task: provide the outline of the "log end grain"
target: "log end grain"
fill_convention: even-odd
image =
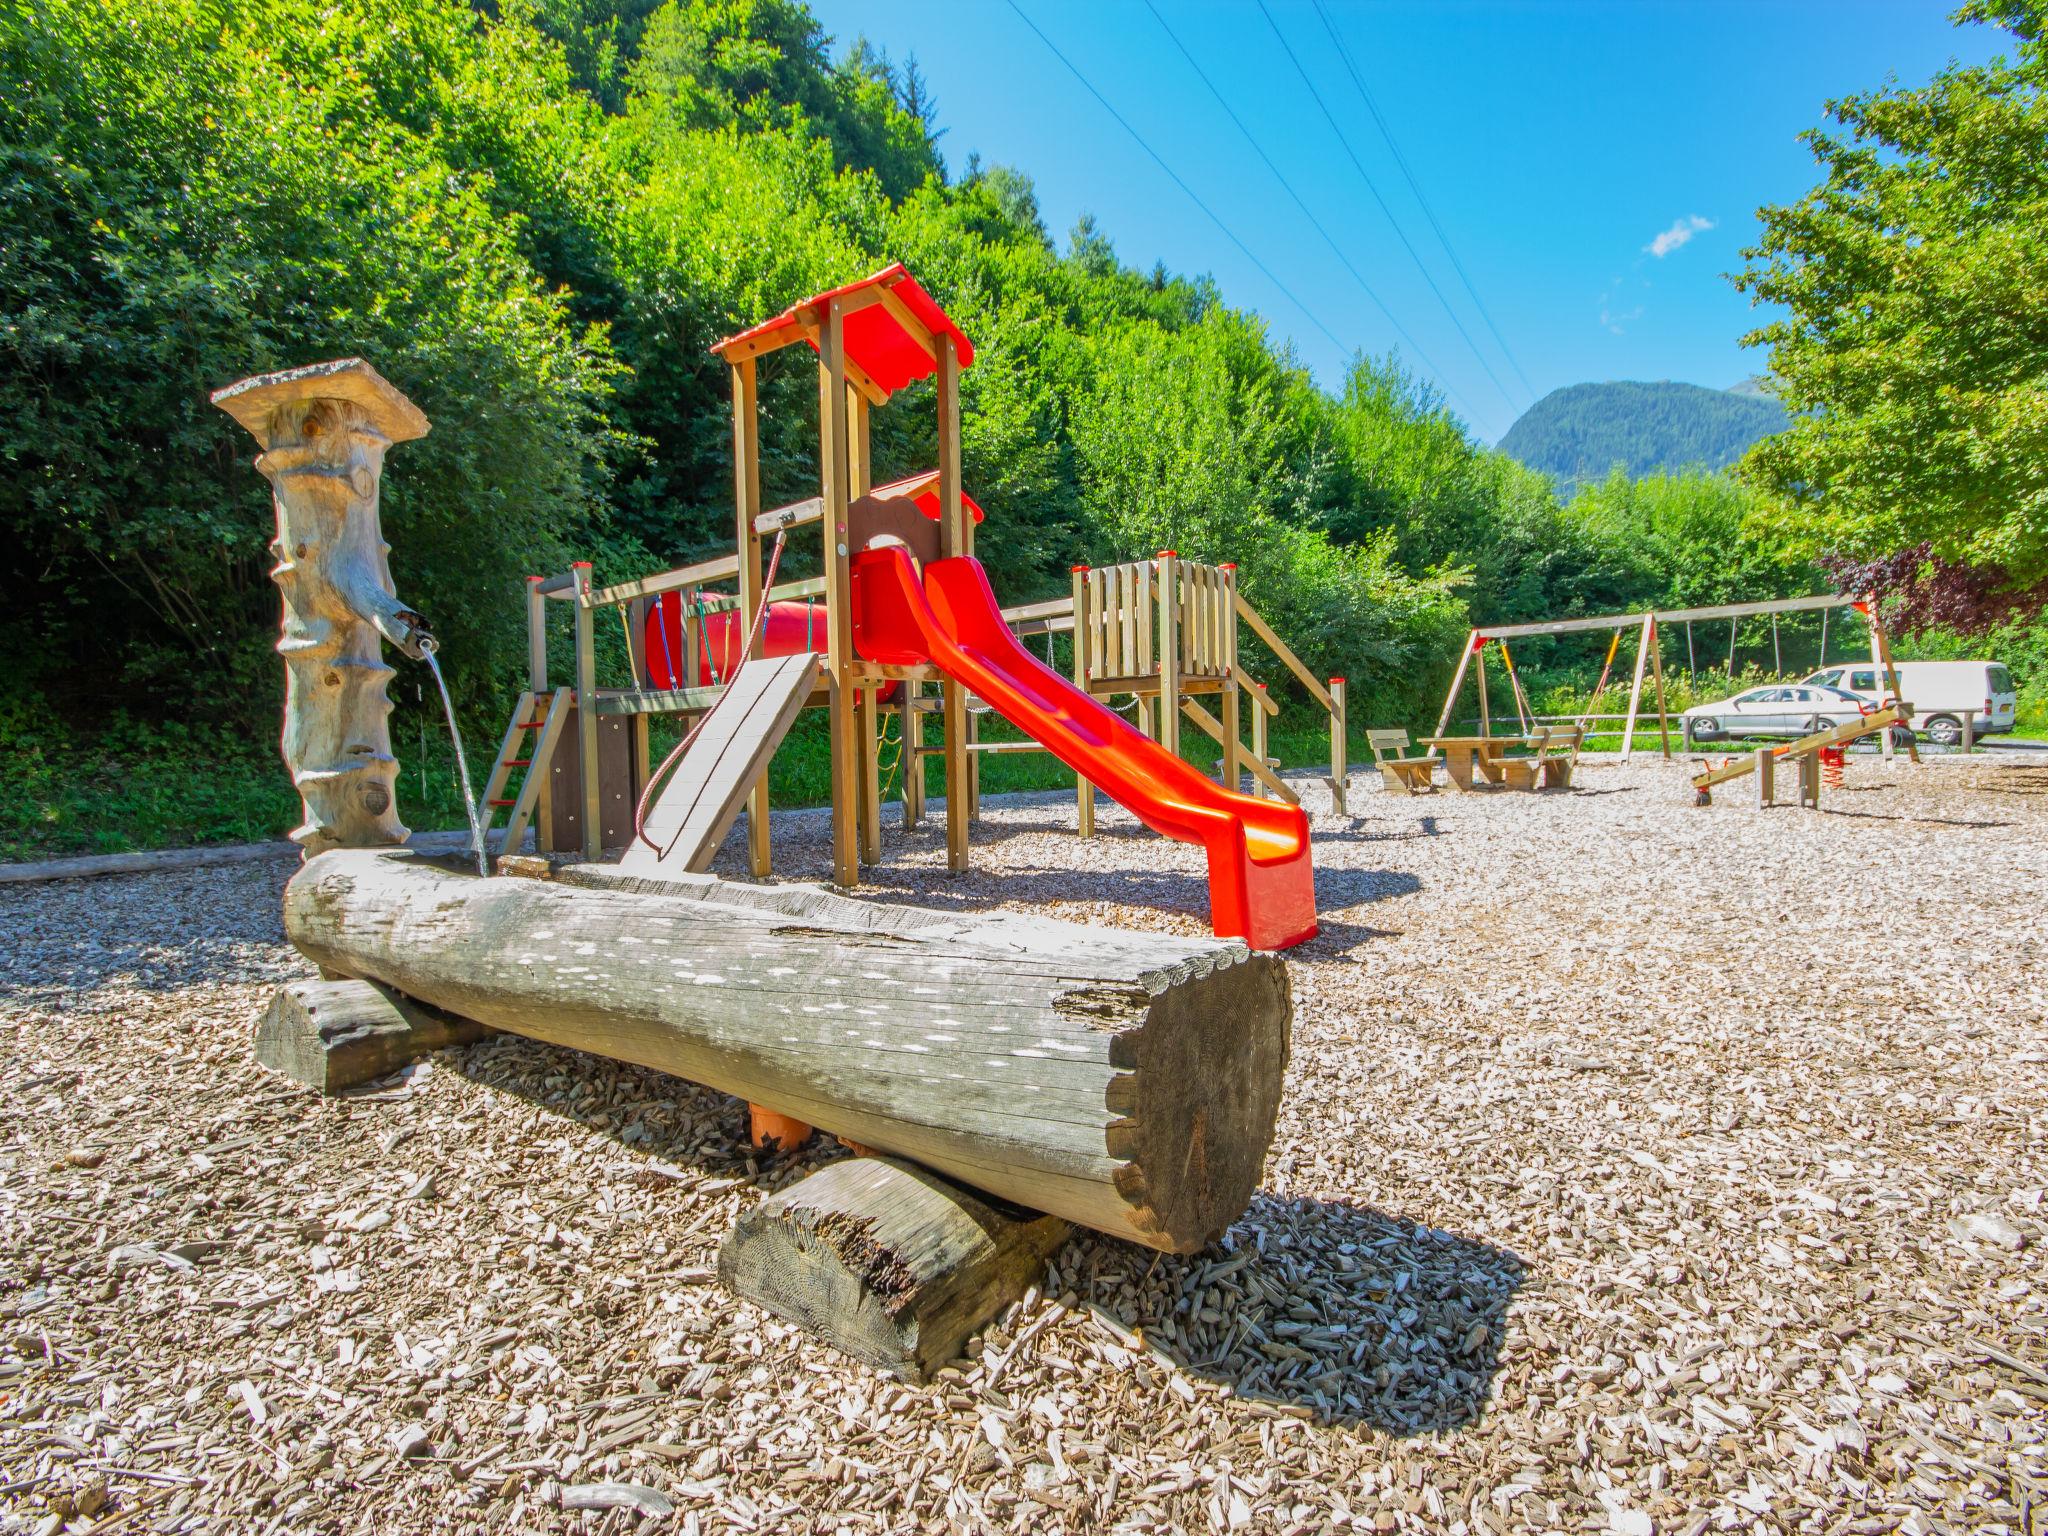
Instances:
[[[1254,953],[1211,970],[1200,987],[1172,987],[1149,999],[1142,1025],[1119,1036],[1112,1061],[1127,1073],[1109,1086],[1110,1108],[1121,1115],[1108,1129],[1107,1149],[1124,1161],[1113,1182],[1152,1246],[1189,1254],[1213,1242],[1247,1207],[1262,1178],[1264,1160],[1273,1138],[1291,1039],[1291,985],[1286,963],[1274,954]]]
[[[718,1274],[727,1288],[872,1366],[917,1384],[958,1356],[965,1341],[1031,1287],[1071,1229],[1059,1218],[1005,1209],[926,1170],[892,1158],[862,1157],[831,1164],[772,1197],[741,1218],[721,1249]]]
[[[254,1028],[254,1051],[259,1064],[321,1093],[336,1093],[386,1075],[418,1057],[449,1046],[469,1043],[493,1032],[486,1026],[431,1010],[383,986],[368,981],[345,979],[290,983],[277,989]]]

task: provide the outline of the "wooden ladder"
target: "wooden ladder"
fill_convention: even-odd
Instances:
[[[563,687],[545,695],[529,691],[521,693],[482,794],[479,818],[486,840],[497,808],[510,808],[500,852],[506,855],[516,854],[535,811],[540,790],[571,712],[575,690]],[[514,769],[525,770],[516,796],[504,796]]]

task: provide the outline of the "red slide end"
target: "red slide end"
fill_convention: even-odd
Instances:
[[[885,663],[933,663],[1162,836],[1203,845],[1208,856],[1212,925],[1218,936],[1243,938],[1254,949],[1283,949],[1316,936],[1317,923],[1307,815],[1300,807],[1241,794],[1217,784],[1028,654],[1005,623],[981,565],[970,557],[936,561],[920,576],[905,550],[879,547],[853,560],[855,649],[867,660]]]

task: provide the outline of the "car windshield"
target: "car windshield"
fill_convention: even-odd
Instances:
[[[1860,700],[1855,695],[1837,687],[1818,687],[1810,690],[1824,702],[1847,702],[1853,704],[1860,704]]]

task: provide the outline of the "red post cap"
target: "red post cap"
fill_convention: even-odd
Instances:
[[[1346,682],[1346,678],[1342,676],[1334,676],[1329,678],[1329,682],[1333,684],[1342,684]]]
[[[1173,558],[1177,557],[1177,551],[1170,549],[1162,549],[1157,552],[1157,558]]]
[[[1070,567],[1070,571],[1074,573],[1088,572],[1092,568],[1087,564],[1083,563],[1081,564],[1075,564]]]
[[[580,568],[585,569],[591,568],[592,562],[587,560],[570,562],[572,569]]]
[[[1238,568],[1235,562],[1224,562],[1218,568],[1224,570],[1234,571]]]
[[[524,579],[529,585],[541,583],[544,579],[542,576],[537,575],[529,575]]]

